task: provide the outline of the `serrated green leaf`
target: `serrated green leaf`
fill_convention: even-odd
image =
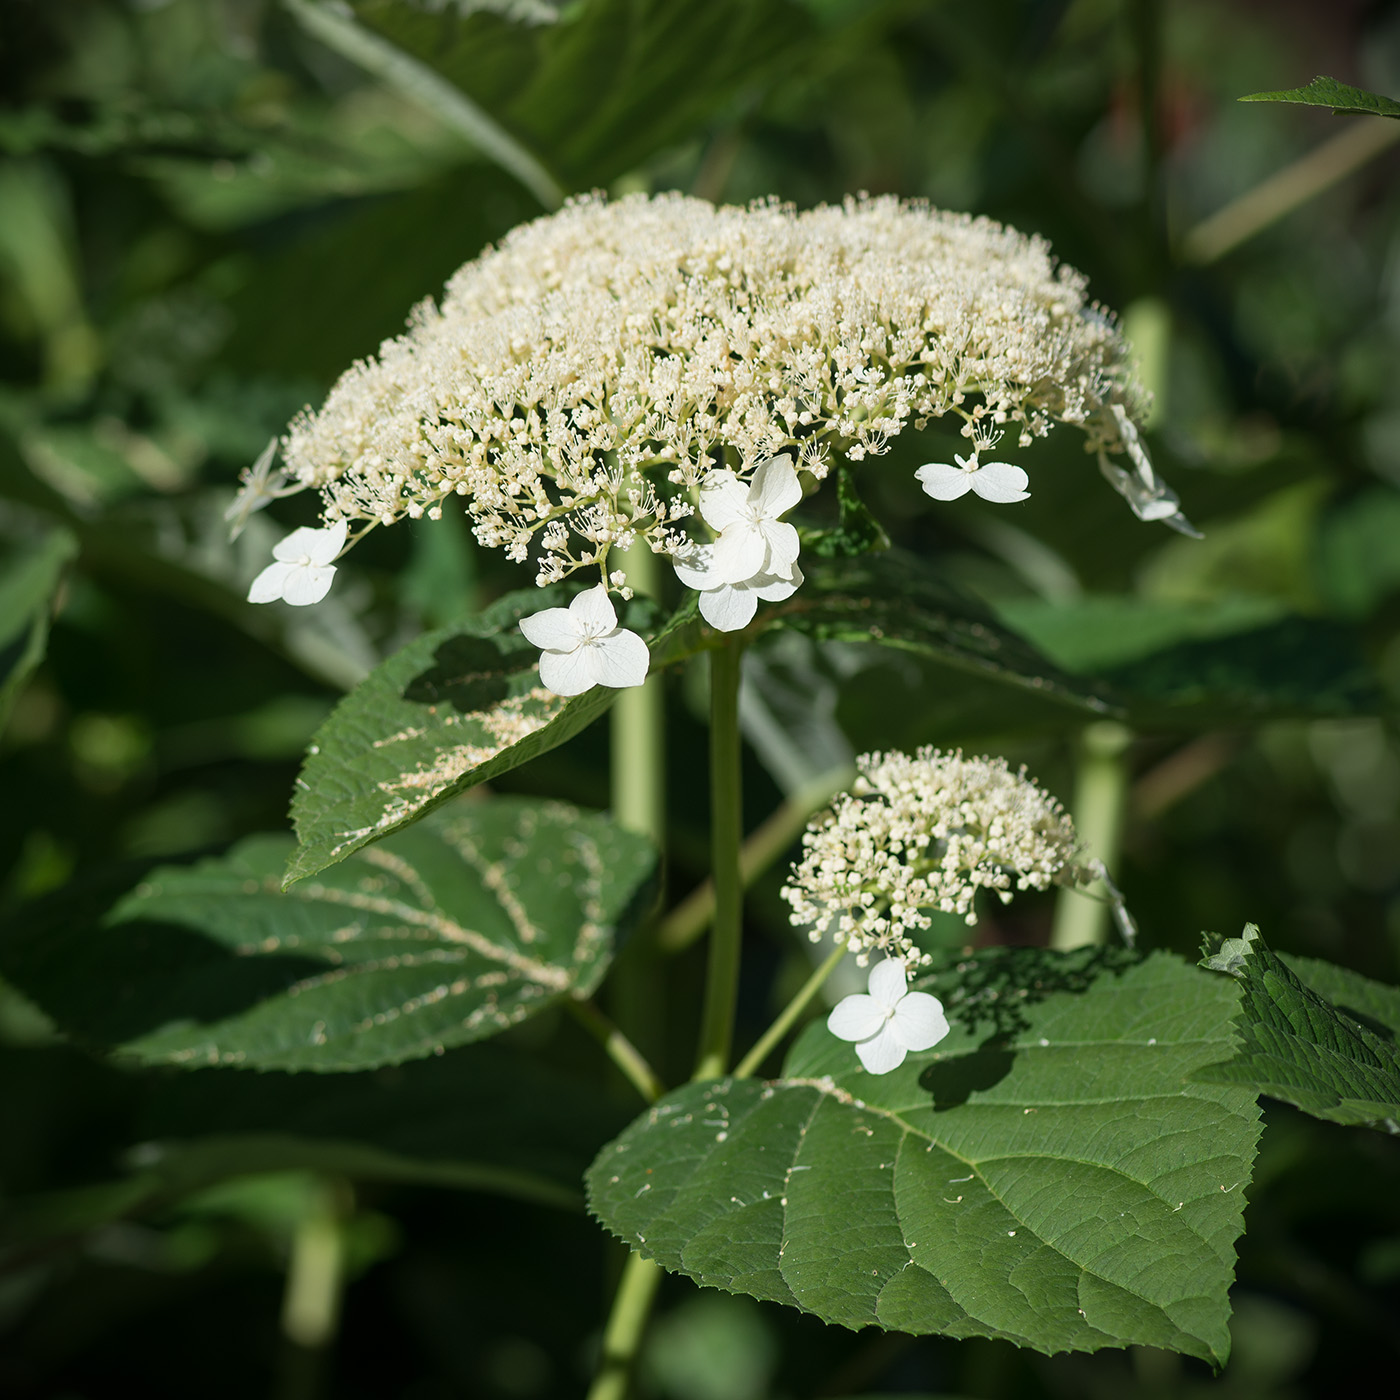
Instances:
[[[1400,1134],[1400,1054],[1393,1039],[1376,1034],[1309,986],[1263,942],[1255,925],[1247,925],[1240,939],[1206,934],[1201,966],[1230,976],[1241,984],[1242,994],[1236,1026],[1240,1042],[1234,1057],[1199,1068],[1192,1077],[1199,1082],[1246,1085],[1254,1091],[1292,1104],[1315,1117]],[[1313,980],[1362,996],[1385,1013],[1377,1019],[1388,1029],[1388,1018],[1396,1015],[1400,992],[1373,983],[1338,969],[1319,974],[1314,964],[1308,968]]]
[[[563,804],[501,798],[444,813],[363,853],[321,879],[282,893],[279,877],[291,840],[276,836],[252,837],[219,859],[155,870],[97,923],[65,920],[60,901],[49,918],[26,917],[0,943],[0,969],[70,1033],[145,1063],[345,1072],[392,1064],[493,1035],[564,996],[586,996],[604,976],[616,937],[646,908],[657,854],[646,840]]]
[[[1258,1109],[1251,1092],[1182,1082],[1228,1046],[1235,995],[1171,955],[1058,954],[1005,949],[959,964],[943,987],[953,1030],[945,1041],[883,1077],[864,1073],[852,1048],[815,1024],[800,1038],[777,1081],[722,1080],[690,1085],[664,1098],[601,1153],[588,1174],[590,1206],[607,1227],[667,1268],[708,1284],[790,1304],[850,1327],[873,1325],[912,1333],[999,1337],[1047,1352],[1139,1344],[1178,1350],[1221,1365],[1229,1352],[1228,1291],[1258,1130]]]
[[[617,692],[600,686],[568,700],[544,689],[538,681],[538,652],[517,629],[520,617],[567,602],[570,591],[557,587],[509,593],[474,620],[425,634],[384,662],[340,703],[316,735],[300,774],[290,810],[299,841],[285,875],[289,886],[426,815],[446,801],[565,742],[604,714]],[[637,599],[627,610],[624,624],[644,633],[657,616],[653,606]],[[653,649],[653,664],[665,664],[668,642],[685,621],[679,617],[662,630],[651,629],[662,645]]]
[[[1396,118],[1400,116],[1400,102],[1349,85],[1327,76],[1319,75],[1304,87],[1288,90],[1268,91],[1243,96],[1237,100],[1248,102],[1283,102],[1331,108],[1335,113],[1374,115]]]
[[[1325,960],[1291,955],[1279,955],[1281,959],[1306,987],[1352,1018],[1394,1038],[1400,1035],[1400,988],[1379,982]]]
[[[4,727],[14,703],[30,675],[41,662],[46,650],[51,608],[65,567],[77,552],[77,542],[71,532],[59,526],[51,526],[0,547],[0,730]]]
[[[760,611],[759,625],[789,628],[821,642],[871,642],[928,658],[972,675],[1018,687],[1095,714],[1114,713],[1114,705],[1089,682],[1076,681],[1062,672],[1036,648],[1001,625],[981,602],[958,588],[919,557],[897,550],[857,558],[812,561],[802,588],[790,599]]]

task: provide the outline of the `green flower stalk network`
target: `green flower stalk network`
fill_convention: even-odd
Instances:
[[[323,539],[301,530],[253,586],[254,601],[315,602],[329,589],[334,557],[371,529],[405,518],[436,517],[456,498],[470,517],[478,543],[534,565],[540,585],[591,572],[604,593],[629,598],[635,584],[620,557],[638,545],[671,561],[683,585],[699,591],[704,618],[720,632],[747,627],[760,601],[779,601],[801,586],[796,532],[781,517],[822,482],[836,459],[855,464],[880,455],[900,432],[952,417],[970,448],[953,463],[926,463],[916,475],[929,496],[949,501],[969,492],[1007,504],[1027,497],[1025,470],[988,457],[1003,442],[1023,448],[1058,424],[1080,427],[1105,476],[1138,515],[1190,532],[1173,493],[1155,473],[1136,429],[1147,405],[1114,318],[1088,299],[1083,276],[1055,262],[1045,242],[991,222],[884,197],[800,212],[770,199],[741,209],[666,195],[581,199],[518,229],[457,272],[440,302],[419,305],[406,332],[345,373],[319,410],[303,412],[281,441],[282,469],[261,458],[230,513],[239,522],[263,502],[309,488],[321,495]],[[568,674],[614,685],[638,685],[646,672],[578,661]],[[590,632],[577,646],[591,649],[613,634]]]

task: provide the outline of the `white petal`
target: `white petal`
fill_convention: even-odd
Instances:
[[[612,634],[581,650],[591,653],[590,662],[594,675],[598,683],[611,688],[627,688],[642,685],[646,678],[650,663],[649,649],[644,641],[637,633],[620,629]]]
[[[907,977],[904,963],[898,958],[886,958],[871,970],[868,981],[868,989],[871,996],[886,1007],[894,1007],[907,992]]]
[[[713,565],[713,552],[711,546],[701,546],[682,558],[673,559],[673,566],[679,582],[685,587],[701,591],[716,586],[712,577]]]
[[[761,463],[756,469],[749,488],[747,502],[750,507],[756,507],[760,516],[765,519],[775,519],[801,502],[803,491],[789,456],[783,454]]]
[[[307,554],[313,564],[320,565],[329,565],[337,559],[344,548],[348,532],[348,522],[342,519],[331,526],[311,532],[315,537]]]
[[[768,551],[768,545],[763,533],[757,526],[746,520],[742,520],[724,531],[714,545],[711,585],[744,583],[763,569]]]
[[[776,573],[761,575],[747,585],[759,599],[769,602],[782,601],[792,596],[805,579],[802,573],[795,563],[789,566],[790,573],[788,578]]]
[[[1011,503],[1028,499],[1029,493],[1024,489],[1028,483],[1028,477],[1024,470],[1011,464],[999,462],[989,462],[968,475],[972,490],[983,499],[998,503]]]
[[[892,1029],[908,1050],[917,1051],[929,1049],[943,1039],[949,1032],[950,1028],[940,1001],[931,995],[918,992],[909,992],[899,1003],[890,1022]]]
[[[296,565],[284,562],[276,562],[263,569],[254,580],[249,590],[248,601],[260,604],[281,600],[288,576],[296,570]]]
[[[733,632],[748,626],[756,614],[759,595],[757,591],[742,585],[723,585],[700,594],[699,608],[702,617],[713,627],[722,632]]]
[[[862,1041],[871,1038],[884,1026],[886,1019],[886,1008],[873,998],[864,994],[854,994],[841,999],[829,1014],[827,1022],[828,1030],[840,1039],[850,1041]]]
[[[747,519],[747,489],[730,470],[719,470],[709,474],[701,484],[699,496],[699,512],[702,518],[716,533],[721,533],[734,523]]]
[[[283,597],[290,605],[305,606],[320,602],[329,592],[336,569],[333,565],[308,565],[304,566],[293,566],[283,585]]]
[[[767,555],[762,566],[767,573],[787,572],[794,564],[800,552],[800,540],[795,527],[786,523],[765,521],[760,527],[767,547]]]
[[[935,500],[950,501],[959,498],[971,489],[971,479],[974,473],[965,472],[949,464],[931,463],[920,467],[914,474],[926,493]]]
[[[579,646],[581,628],[578,620],[569,608],[548,608],[521,619],[518,625],[520,630],[532,644],[543,649],[565,652],[571,652]]]
[[[326,531],[309,527],[300,527],[284,538],[273,549],[274,558],[282,562],[297,563],[304,559],[311,559],[315,562],[327,562],[316,557],[324,552]]]
[[[598,629],[611,629],[617,626],[616,612],[604,585],[600,583],[576,596],[570,604],[569,611],[579,624],[589,624]]]
[[[597,676],[589,654],[593,649],[584,645],[573,651],[542,651],[539,663],[540,680],[543,686],[558,695],[567,697],[581,694],[597,684]]]
[[[879,1075],[892,1071],[904,1061],[907,1051],[889,1023],[878,1034],[856,1046],[857,1055],[868,1072]]]

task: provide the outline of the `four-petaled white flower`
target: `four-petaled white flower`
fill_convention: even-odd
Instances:
[[[802,489],[790,457],[783,454],[760,463],[747,487],[728,469],[710,473],[700,487],[699,513],[717,535],[708,572],[713,586],[746,584],[760,575],[789,579],[801,547],[796,529],[778,518],[802,500]]]
[[[927,494],[936,500],[949,501],[957,499],[970,490],[985,500],[998,503],[1013,503],[1028,499],[1028,476],[1022,468],[1003,462],[980,463],[975,450],[968,458],[955,454],[956,466],[944,463],[930,463],[920,467],[915,474]]]
[[[541,684],[560,696],[576,696],[599,684],[614,688],[638,687],[645,681],[650,661],[648,646],[638,634],[618,627],[615,609],[602,583],[577,595],[567,608],[549,608],[520,620],[520,630],[532,644],[543,649],[539,665]]]
[[[682,585],[700,591],[699,609],[706,622],[721,632],[739,631],[753,621],[759,600],[772,603],[789,598],[803,582],[803,573],[794,561],[781,572],[761,573],[735,584],[718,581],[714,564],[714,545],[698,546],[692,553],[674,561],[675,572]]]
[[[344,548],[348,530],[347,522],[343,520],[324,528],[303,527],[294,531],[275,546],[273,552],[275,562],[259,573],[249,589],[248,602],[267,603],[281,599],[292,605],[305,606],[320,602],[328,593],[336,569],[333,562]]]
[[[908,991],[905,964],[899,959],[887,958],[870,970],[867,993],[848,996],[838,1003],[827,1018],[828,1029],[840,1039],[856,1042],[856,1052],[867,1072],[884,1075],[901,1065],[909,1051],[927,1050],[948,1035],[950,1028],[939,999],[925,993]]]

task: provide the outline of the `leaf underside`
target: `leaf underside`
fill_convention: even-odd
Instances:
[[[1093,714],[1113,713],[1115,705],[1090,681],[1075,680],[1060,670],[1039,650],[1002,625],[984,605],[955,586],[915,556],[893,549],[857,558],[814,560],[803,588],[793,598],[760,614],[762,623],[800,632],[818,641],[869,642],[927,657],[956,669],[1045,696]]]
[[[1342,1124],[1400,1133],[1400,1055],[1393,1036],[1400,1016],[1400,991],[1312,960],[1299,960],[1297,973],[1268,948],[1252,924],[1238,940],[1208,935],[1202,966],[1236,978],[1242,990],[1237,1026],[1239,1046],[1232,1058],[1200,1067],[1194,1077],[1201,1082],[1238,1084],[1289,1103],[1314,1116]],[[1329,1000],[1323,992],[1343,997],[1348,1005],[1379,1026],[1379,1034]]]
[[[1188,1073],[1227,1049],[1234,992],[1164,952],[1125,966],[1101,955],[1004,950],[960,964],[953,983],[976,993],[945,997],[955,1029],[945,1041],[881,1078],[863,1073],[852,1048],[815,1024],[798,1040],[778,1081],[722,1080],[687,1086],[660,1101],[599,1155],[588,1176],[591,1209],[608,1228],[668,1269],[710,1285],[792,1305],[848,1327],[1001,1338],[1046,1352],[1141,1344],[1177,1350],[1222,1365],[1229,1351],[1228,1292],[1258,1129],[1258,1106],[1249,1090],[1183,1083]]]
[[[323,877],[282,893],[279,876],[291,843],[287,837],[253,837],[215,861],[155,870],[96,926],[40,928],[32,919],[0,948],[0,967],[68,1031],[146,1063],[346,1072],[397,1063],[493,1035],[564,996],[586,996],[604,976],[616,938],[649,904],[656,852],[644,839],[564,804],[500,798],[442,813],[348,861]]]

